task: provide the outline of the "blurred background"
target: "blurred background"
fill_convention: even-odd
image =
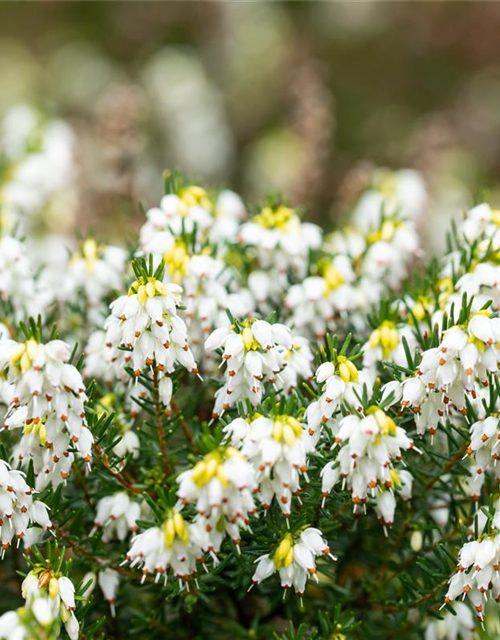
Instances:
[[[425,231],[430,239],[449,216],[485,194],[494,205],[500,194],[500,3],[299,2],[233,3],[213,2],[67,2],[19,3],[1,2],[0,7],[0,115],[19,102],[35,103],[49,115],[66,119],[74,130],[78,193],[77,203],[67,203],[53,224],[59,227],[96,228],[115,237],[125,225],[136,224],[139,200],[146,208],[157,203],[163,191],[161,170],[174,167],[210,185],[232,187],[253,203],[270,191],[282,193],[291,203],[303,207],[308,218],[329,227],[367,184],[374,166],[413,167],[427,180],[430,197]]]

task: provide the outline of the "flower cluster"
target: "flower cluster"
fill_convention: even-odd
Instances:
[[[205,350],[211,351],[223,348],[222,363],[226,365],[224,385],[217,391],[213,417],[218,417],[241,401],[249,400],[253,406],[257,406],[263,398],[264,382],[276,384],[279,379],[279,374],[286,365],[286,355],[292,348],[291,330],[283,324],[271,324],[265,321],[253,318],[227,328],[223,327],[216,330],[210,335],[205,344]]]
[[[281,587],[287,589],[293,586],[295,592],[302,596],[304,595],[308,578],[313,577],[318,583],[316,557],[327,556],[333,560],[337,560],[331,553],[329,548],[318,529],[307,527],[299,535],[295,536],[289,533],[284,536],[273,553],[262,556],[257,560],[257,567],[252,579],[253,584],[258,584],[276,572],[280,573]]]
[[[249,285],[256,294],[257,302],[269,304],[269,301],[276,300],[286,291],[289,285],[289,271],[297,279],[302,280],[307,273],[309,253],[320,248],[322,240],[322,230],[316,225],[302,222],[294,210],[280,204],[271,204],[264,207],[258,214],[242,225],[238,232],[237,239],[241,245],[255,252],[258,268],[252,275]],[[265,297],[257,294],[257,290],[263,288],[266,293]]]
[[[2,227],[11,228],[20,223],[27,228],[33,217],[45,209],[71,206],[74,178],[73,143],[73,133],[67,124],[59,119],[46,121],[43,115],[27,104],[19,104],[11,109],[0,124],[0,154],[6,164],[5,179],[0,185],[0,196],[2,203]]]
[[[417,375],[403,381],[402,407],[411,407],[416,415],[415,419],[419,435],[428,430],[434,434],[442,418],[454,410],[466,414],[467,395],[475,399],[480,391],[480,386],[488,386],[488,375],[498,371],[499,356],[496,347],[500,334],[500,318],[491,318],[489,310],[476,312],[463,325],[454,325],[445,331],[439,346],[426,350],[417,369]]]
[[[343,403],[359,409],[359,398],[364,386],[371,389],[371,382],[364,372],[358,370],[354,362],[341,354],[334,362],[330,361],[325,362],[319,366],[315,374],[315,381],[322,385],[322,392],[319,398],[308,405],[306,415],[309,434],[317,439],[320,435],[325,424],[335,429],[335,422],[334,417]]]
[[[240,542],[242,529],[248,529],[250,525],[250,517],[257,509],[252,495],[257,487],[255,470],[240,452],[232,447],[224,447],[210,452],[192,468],[181,473],[178,478],[179,489],[177,493],[180,503],[184,505],[194,503],[197,513],[196,522],[202,534],[202,546],[204,550],[217,554],[225,532],[229,535],[237,546]]]
[[[32,275],[33,269],[23,244],[17,239],[8,235],[0,235],[0,299],[12,305],[15,319],[21,319],[29,315],[37,315],[41,309],[38,288]]]
[[[414,219],[423,208],[425,197],[420,198],[418,205],[404,207],[402,193],[395,189],[391,206],[381,207],[379,202],[386,202],[387,197],[383,189],[371,190],[362,196],[354,216],[354,226],[334,233],[326,237],[322,247],[322,254],[315,265],[314,272],[300,282],[291,284],[286,294],[285,303],[290,310],[292,323],[301,332],[323,338],[327,332],[345,324],[348,318],[357,327],[366,329],[366,311],[379,303],[388,290],[396,291],[407,275],[410,264],[421,255],[418,236],[415,227]]]
[[[91,534],[95,533],[98,529],[102,529],[103,533],[102,538],[106,542],[116,537],[123,542],[130,533],[135,533],[137,529],[136,521],[141,516],[141,508],[139,504],[135,502],[124,492],[119,492],[111,496],[107,496],[103,498],[98,502],[94,522],[94,528]]]
[[[240,449],[245,458],[252,463],[257,474],[256,478],[259,488],[258,497],[264,509],[268,509],[275,496],[285,517],[289,517],[291,513],[292,496],[300,493],[300,476],[307,473],[307,455],[313,448],[313,442],[302,422],[289,415],[278,415],[271,418],[259,416],[248,422],[241,418],[234,419],[224,430],[232,445]]]
[[[76,607],[75,600],[75,587],[69,578],[41,568],[29,572],[22,584],[22,595],[26,602],[25,607],[16,611],[9,611],[0,617],[0,638],[7,640],[28,640],[34,637],[59,637],[61,623],[63,624],[70,640],[77,640],[79,636],[79,624],[74,612]]]
[[[123,277],[127,263],[127,253],[120,247],[109,245],[100,245],[92,238],[88,238],[82,243],[81,248],[69,257],[67,268],[60,287],[55,290],[63,303],[75,303],[78,295],[84,294],[88,304],[88,312],[95,323],[100,323],[102,319],[102,314],[105,309],[107,300],[112,293],[121,289],[123,284]],[[53,276],[60,278],[60,273]]]
[[[21,111],[0,130],[0,154],[9,168],[0,174],[2,213],[20,223],[1,225],[0,261],[0,540],[6,576],[23,562],[25,607],[0,617],[0,638],[56,638],[64,625],[72,640],[80,633],[89,640],[127,629],[132,636],[164,633],[172,624],[181,636],[197,637],[211,611],[228,612],[220,627],[234,629],[236,600],[258,636],[271,632],[260,621],[275,621],[286,611],[295,616],[293,604],[280,605],[272,590],[279,583],[311,604],[302,611],[308,633],[343,640],[359,621],[361,635],[369,637],[375,620],[381,636],[396,622],[428,640],[470,640],[473,611],[487,621],[486,600],[500,599],[500,516],[491,510],[499,480],[500,214],[485,203],[471,209],[451,235],[444,258],[423,264],[417,229],[425,210],[426,190],[415,171],[375,171],[367,189],[351,207],[350,225],[325,233],[286,202],[270,199],[253,210],[231,191],[211,191],[168,174],[164,198],[146,213],[137,241],[127,248],[91,237],[82,241],[22,238],[16,229],[28,230],[40,207],[53,206],[55,177],[45,185],[40,156],[52,172],[59,160],[65,192],[71,172],[66,142],[55,152],[49,126]],[[445,593],[458,539],[470,532]],[[10,548],[22,540],[28,555],[22,559]],[[265,598],[243,595],[252,584]],[[435,621],[444,597],[448,606],[442,620]],[[340,555],[332,571],[330,544]],[[115,621],[100,620],[109,606]],[[85,602],[76,619],[75,601]],[[413,613],[426,603],[421,620]],[[316,612],[318,599],[330,605]]]
[[[166,581],[168,573],[171,569],[179,581],[181,588],[187,583],[190,577],[197,577],[197,562],[204,563],[201,547],[197,540],[194,526],[187,523],[179,511],[172,510],[161,527],[152,527],[134,538],[126,559],[133,566],[142,565],[142,578],[143,582],[149,574],[156,574],[156,581],[163,575]]]
[[[132,284],[127,295],[121,296],[111,304],[111,314],[106,321],[106,347],[108,351],[108,361],[112,362],[130,363],[136,378],[149,369],[160,375],[159,392],[162,402],[169,406],[172,394],[172,386],[171,375],[178,363],[193,373],[199,372],[189,346],[186,324],[178,314],[177,309],[181,303],[181,288],[175,284],[164,284],[156,275],[139,275],[138,279]]]
[[[152,254],[160,257],[174,246],[176,238],[185,233],[190,234],[195,233],[200,244],[207,240],[219,242],[227,238],[232,240],[237,232],[238,224],[245,216],[245,207],[240,197],[232,191],[222,191],[214,202],[205,189],[197,185],[183,185],[176,189],[175,178],[171,182],[172,191],[163,197],[159,206],[149,210],[146,215],[147,220],[140,232],[140,244],[144,254]]]
[[[85,385],[78,369],[68,362],[70,358],[70,347],[62,340],[52,340],[44,344],[32,337],[22,343],[7,339],[0,342],[0,369],[7,369],[9,404],[3,425],[6,430],[22,429],[22,436],[16,448],[16,457],[26,465],[33,461],[37,490],[51,484],[55,486],[68,478],[74,458],[73,449],[90,465],[93,437],[86,425],[84,405],[86,400]]]
[[[460,549],[458,570],[450,580],[449,586],[445,598],[446,603],[453,601],[460,596],[466,595],[473,605],[477,615],[480,619],[484,619],[484,606],[489,593],[497,601],[500,597],[500,582],[498,578],[498,569],[500,561],[500,535],[487,535],[481,540],[475,540],[467,543]]]
[[[0,540],[2,551],[2,557],[14,538],[18,541],[36,535],[39,530],[33,527],[34,523],[38,525],[44,530],[50,529],[52,525],[48,513],[47,505],[35,498],[34,491],[27,483],[24,474],[20,471],[10,468],[6,462],[0,459]]]
[[[454,640],[473,640],[475,636],[475,626],[472,612],[467,605],[461,602],[456,602],[453,607],[453,611],[446,611],[442,619],[430,622],[426,627],[425,632],[425,640],[443,640],[447,639]]]
[[[376,509],[383,524],[393,525],[396,502],[393,490],[398,490],[402,497],[407,499],[411,496],[412,482],[412,475],[404,470],[399,471],[394,468],[394,462],[401,460],[403,451],[411,449],[413,444],[402,427],[398,427],[390,417],[379,407],[372,406],[362,415],[357,414],[349,415],[340,420],[338,430],[335,436],[335,444],[341,448],[337,459],[328,463],[322,470],[322,489],[325,497],[339,481],[351,491],[352,501],[355,506],[365,504],[369,496],[375,500]]]

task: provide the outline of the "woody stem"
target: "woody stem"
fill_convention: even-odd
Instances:
[[[171,470],[168,457],[168,451],[163,418],[164,413],[163,411],[159,393],[159,384],[158,371],[156,367],[153,368],[153,394],[158,438],[163,464],[164,472],[166,477],[171,476]]]

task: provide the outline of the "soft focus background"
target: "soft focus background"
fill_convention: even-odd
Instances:
[[[170,166],[215,186],[231,186],[251,202],[270,192],[282,192],[293,204],[305,207],[307,217],[329,227],[364,186],[373,165],[416,168],[425,176],[431,196],[424,230],[431,241],[452,215],[485,193],[494,205],[500,192],[500,3],[298,2],[239,3],[49,2],[24,4],[4,2],[0,4],[0,113],[19,102],[35,103],[51,115],[67,119],[76,133],[78,199],[60,208],[52,223],[56,230],[76,226],[114,236],[137,223],[138,201],[152,207],[162,194],[161,171]]]

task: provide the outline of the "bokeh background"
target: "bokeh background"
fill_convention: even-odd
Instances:
[[[115,236],[137,221],[138,201],[152,207],[162,194],[161,170],[174,167],[213,186],[230,186],[254,203],[268,192],[281,192],[291,203],[302,206],[307,217],[329,227],[365,185],[374,166],[417,168],[427,180],[430,197],[426,226],[428,240],[438,236],[436,226],[445,227],[447,218],[486,193],[494,204],[500,194],[500,3],[490,2],[424,3],[400,2],[230,2],[67,2],[19,3],[1,2],[0,7],[0,115],[15,103],[27,101],[69,121],[77,136],[78,202],[53,224],[95,229]]]

